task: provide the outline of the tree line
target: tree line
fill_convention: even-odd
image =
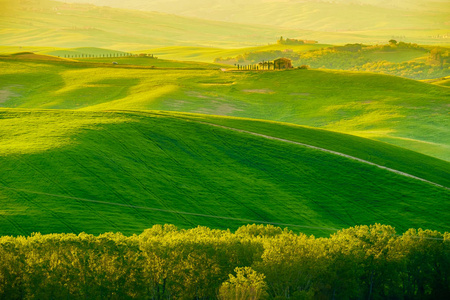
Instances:
[[[95,58],[114,57],[133,57],[133,54],[129,53],[111,53],[95,54],[91,54],[80,53],[76,54],[65,54],[61,56],[57,56],[59,57],[70,58]]]
[[[93,54],[80,53],[76,54],[68,54],[60,55],[57,57],[72,58],[107,58],[112,57],[110,58],[121,57],[140,57],[157,58],[152,54],[145,54],[147,53],[139,54],[126,53],[120,52],[122,53],[113,53]]]
[[[156,225],[138,235],[126,236],[120,233],[107,233],[96,236],[89,234],[33,234],[27,237],[4,236],[0,238],[0,299],[7,299],[445,299],[450,293],[450,234],[430,230],[410,229],[399,236],[392,226],[376,224],[369,226],[357,226],[341,230],[325,238],[318,238],[268,225],[245,225],[233,232],[199,227],[186,230],[170,225]]]

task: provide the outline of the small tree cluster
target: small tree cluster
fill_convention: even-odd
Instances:
[[[318,43],[317,41],[309,40],[293,39],[287,38],[285,39],[281,36],[279,40],[277,40],[277,44],[288,45],[298,45],[309,44],[313,44]]]

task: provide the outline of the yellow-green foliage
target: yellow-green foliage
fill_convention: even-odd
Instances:
[[[236,274],[236,276],[229,274],[229,279],[222,284],[219,290],[219,294],[218,298],[222,300],[235,299],[252,300],[263,299],[267,298],[267,285],[264,280],[265,276],[255,271],[250,267],[236,267],[234,271]]]
[[[357,226],[342,230],[325,239],[295,233],[272,226],[250,225],[242,227],[235,233],[201,227],[183,231],[172,225],[156,225],[139,235],[125,236],[119,233],[106,233],[96,236],[85,234],[36,234],[26,237],[13,237],[5,236],[0,238],[0,297],[7,299],[96,299],[101,298],[124,299],[217,299],[278,299],[379,298],[442,299],[450,292],[450,234],[435,231],[411,229],[399,236],[391,226],[377,224],[368,226]]]

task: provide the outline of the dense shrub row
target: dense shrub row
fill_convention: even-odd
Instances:
[[[235,233],[201,227],[183,231],[171,225],[155,226],[138,235],[128,237],[118,233],[107,233],[97,236],[86,234],[34,234],[29,237],[0,237],[0,298],[5,299],[214,299],[310,299],[443,299],[450,294],[450,233],[410,229],[402,235],[397,235],[393,227],[378,224],[370,226],[358,226],[342,230],[325,239],[295,233],[272,226],[249,225],[239,228]]]

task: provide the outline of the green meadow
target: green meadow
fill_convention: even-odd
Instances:
[[[230,49],[213,47],[198,47],[176,46],[156,48],[145,50],[146,53],[152,53],[161,58],[167,59],[184,60],[206,62],[212,63],[217,58],[221,57],[223,58],[232,57],[248,53],[266,51],[275,51],[273,50],[287,51],[304,52],[312,50],[321,49],[330,46],[326,44],[315,44],[293,45],[284,45],[274,44],[277,39],[273,39],[271,44],[261,46]],[[135,51],[135,53],[139,53],[141,51]]]
[[[372,72],[385,74],[420,80],[433,79],[446,77],[450,72],[450,52],[448,47],[419,45],[391,39],[381,44],[369,45],[358,43],[339,46],[322,45],[318,44],[312,45],[288,45],[296,43],[291,40],[280,37],[275,45],[250,49],[244,49],[238,54],[233,52],[234,56],[218,56],[212,61],[225,64],[242,66],[253,65],[283,57],[290,59],[294,67]],[[181,46],[179,51],[183,53]],[[198,56],[205,59],[206,57]]]
[[[448,231],[449,205],[448,201],[450,180],[447,175],[449,163],[382,143],[316,129],[271,122],[160,112],[48,110],[2,109],[0,116],[1,127],[0,162],[0,197],[3,203],[0,225],[0,234],[27,235],[31,233],[86,232],[97,234],[108,231],[117,231],[127,234],[138,233],[154,224],[171,223],[186,229],[200,225],[224,229],[235,229],[244,224],[258,222],[284,224],[294,230],[324,236],[340,228],[362,224],[384,223],[395,225],[398,230],[419,227]],[[438,184],[436,185],[389,171],[366,163],[308,147],[238,131],[230,128],[249,130],[253,132],[326,148],[384,165]],[[231,128],[213,126],[208,123],[221,124]],[[350,149],[349,145],[360,145]]]
[[[166,68],[197,69],[210,69],[231,68],[227,65],[208,63],[193,61],[180,61],[163,59],[148,57],[100,57],[98,58],[82,58],[77,60],[81,62],[92,63],[100,63],[107,64],[116,63],[119,65],[123,65],[128,66],[132,68],[136,66],[152,67],[159,68]]]
[[[442,86],[450,87],[450,77],[445,77],[436,79],[428,80],[424,80],[424,82],[426,82],[437,85]]]
[[[290,37],[317,40],[333,44],[348,43],[359,43],[363,42],[376,43],[384,42],[394,36],[401,37],[407,42],[414,42],[439,44],[448,43],[448,38],[443,37],[448,35],[448,15],[450,11],[448,4],[445,0],[429,1],[418,0],[396,1],[392,3],[385,1],[350,1],[346,0],[332,1],[320,1],[238,0],[231,1],[223,0],[210,0],[206,6],[204,1],[198,0],[186,1],[182,0],[162,1],[133,0],[125,2],[117,0],[69,0],[69,2],[93,3],[100,6],[105,5],[121,8],[129,8],[147,11],[159,11],[183,16],[245,24],[245,26],[256,26],[267,25],[273,28],[287,28],[297,30],[297,35]],[[288,34],[281,33],[277,36]]]
[[[450,201],[450,49],[448,19],[450,9],[445,0],[335,0],[300,1],[288,0],[65,0],[0,0],[0,299],[373,299],[444,299],[450,290]]]
[[[443,3],[435,2],[433,6],[427,5],[425,9],[406,10],[378,8],[367,5],[351,5],[336,3],[262,3],[256,6],[252,3],[247,3],[239,9],[225,10],[221,16],[214,16],[204,11],[194,12],[205,5],[196,5],[191,16],[182,16],[161,12],[113,8],[104,5],[112,5],[109,1],[100,6],[85,4],[75,4],[47,0],[17,1],[1,0],[0,23],[0,40],[4,46],[23,46],[33,47],[41,45],[58,48],[97,47],[127,51],[175,46],[226,48],[251,47],[265,45],[282,36],[336,44],[351,43],[382,43],[390,39],[393,35],[402,37],[405,42],[448,45],[448,39],[442,38],[448,34],[447,23],[448,7]],[[122,4],[131,7],[129,1]],[[277,15],[276,19],[267,15]],[[174,8],[173,2],[168,2]],[[211,18],[205,20],[206,15]]]
[[[186,45],[219,46],[230,47],[265,44],[281,34],[292,35],[302,33],[298,30],[274,28],[270,26],[256,25],[247,25],[198,19],[157,12],[148,12],[82,4],[73,4],[44,0],[22,2],[18,1],[0,0],[1,9],[0,14],[2,21],[0,25],[0,37],[2,45],[15,46],[19,45],[23,46],[50,45],[57,48],[90,47],[105,47],[111,49],[124,49],[135,50],[173,45]]]
[[[184,229],[200,225],[224,229],[254,222],[288,225],[295,230],[325,236],[337,229],[361,224],[386,223],[402,230],[418,226],[447,232],[448,204],[443,200],[448,198],[450,149],[448,118],[450,92],[446,77],[418,81],[375,73],[325,69],[338,68],[335,59],[348,64],[354,47],[365,48],[361,62],[397,64],[428,63],[433,47],[411,44],[334,46],[323,43],[329,35],[351,41],[354,36],[361,42],[378,37],[386,43],[382,33],[387,27],[360,27],[364,32],[318,33],[311,38],[313,32],[258,25],[242,25],[152,12],[45,1],[7,2],[2,13],[0,61],[0,197],[5,202],[0,221],[0,233],[17,235],[30,233],[119,231],[126,234],[136,233],[155,224],[172,223]],[[296,69],[281,71],[241,71],[231,64],[212,63],[242,59],[246,64],[266,53],[300,57],[295,66],[320,58],[313,67],[322,69]],[[321,43],[296,45],[276,43],[280,35],[291,38],[314,39]],[[317,23],[313,28],[330,30]],[[410,25],[402,15],[397,22],[402,22]],[[420,20],[427,23],[431,15]],[[445,58],[447,49],[440,47]]]
[[[45,47],[23,46],[0,46],[0,54],[7,55],[15,54],[25,52],[31,52],[40,55],[46,55],[63,57],[67,56],[81,58],[83,54],[83,56],[91,55],[96,57],[113,55],[115,56],[129,54],[122,51],[113,50],[104,48],[92,47],[65,48],[55,47]]]
[[[450,93],[447,87],[390,76],[359,72],[320,70],[300,70],[257,72],[220,71],[219,66],[197,63],[187,63],[147,58],[138,58],[133,61],[150,62],[155,68],[144,66],[132,66],[121,64],[115,65],[108,59],[94,59],[90,62],[70,62],[35,60],[20,60],[20,56],[0,58],[1,106],[13,108],[76,109],[96,111],[119,109],[176,111],[261,119],[310,126],[380,140],[449,161],[448,100]]]

